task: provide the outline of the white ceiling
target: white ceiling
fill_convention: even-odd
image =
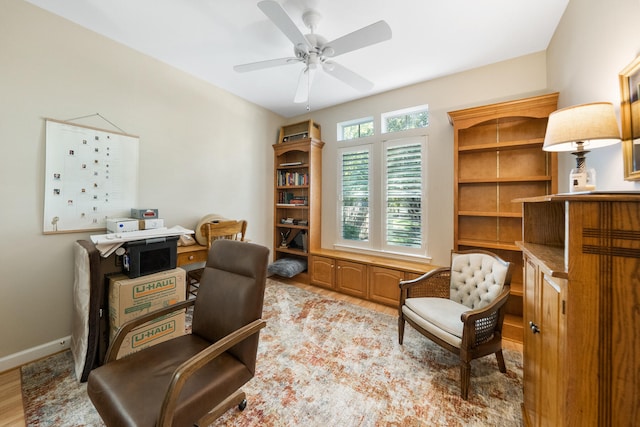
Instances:
[[[332,40],[382,19],[390,25],[393,36],[390,40],[336,57],[335,61],[375,83],[371,92],[360,93],[331,76],[318,72],[311,88],[309,107],[316,110],[415,83],[436,78],[546,49],[569,0],[281,0],[282,7],[305,35],[309,32],[302,22],[302,12],[311,8],[323,15],[315,33]],[[257,6],[258,0],[26,0],[31,3],[193,75],[285,117],[306,113],[307,105],[293,102],[299,76],[303,68],[301,63],[239,74],[232,69],[234,65],[277,58],[293,56],[292,44]]]

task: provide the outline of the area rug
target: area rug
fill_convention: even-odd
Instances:
[[[520,405],[522,401],[522,357],[519,352],[504,350],[507,374],[500,373],[494,356],[472,361],[471,385],[468,402],[460,398],[459,366],[455,356],[433,344],[408,326],[402,347],[397,342],[397,318],[269,279],[265,294],[264,318],[269,324],[261,332],[256,376],[244,387],[249,405],[242,413],[233,407],[214,424],[222,426],[522,426]],[[27,426],[104,426],[86,395],[86,383],[78,383],[73,373],[71,352],[64,352],[22,367],[23,396]]]

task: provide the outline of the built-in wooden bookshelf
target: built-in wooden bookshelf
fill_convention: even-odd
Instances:
[[[310,251],[320,248],[321,218],[322,149],[325,143],[321,141],[321,130],[319,124],[309,121],[283,126],[277,143],[273,145],[274,151],[274,248],[273,253],[274,261],[284,258],[292,258],[304,260],[308,264]],[[309,284],[309,276],[306,271],[296,276],[295,280]]]
[[[558,93],[448,112],[454,130],[454,250],[477,249],[489,250],[515,265],[512,278],[511,295],[507,303],[503,336],[521,343],[523,339],[523,275],[522,251],[514,243],[522,239],[522,216],[521,205],[512,201],[517,198],[540,196],[557,192],[557,154],[544,152],[542,148],[549,114],[557,109]]]

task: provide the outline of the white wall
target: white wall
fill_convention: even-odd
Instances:
[[[203,215],[211,213],[248,220],[248,239],[271,247],[272,241],[272,147],[283,118],[193,77],[62,19],[20,0],[2,0],[0,8],[0,196],[0,358],[68,336],[71,329],[73,270],[72,242],[88,238],[88,233],[42,235],[44,176],[44,118],[66,119],[99,113],[129,133],[140,136],[139,207],[157,208],[168,226],[179,224],[192,229]],[[116,130],[103,120],[96,118],[76,123]]]
[[[545,52],[541,52],[422,83],[326,109],[312,112],[307,115],[294,118],[288,121],[292,123],[309,117],[322,125],[322,138],[326,144],[323,151],[322,244],[323,248],[332,248],[337,236],[336,216],[337,184],[337,150],[344,142],[338,143],[336,128],[338,122],[370,116],[376,119],[376,133],[379,134],[380,113],[423,104],[429,104],[429,127],[416,133],[428,134],[428,223],[427,237],[432,263],[436,265],[448,265],[453,242],[453,128],[449,122],[447,112],[469,107],[547,93]],[[397,136],[387,135],[389,139]]]
[[[636,22],[640,14],[640,0],[619,0],[606,2],[598,0],[571,0],[547,51],[548,75],[549,88],[560,92],[559,107],[602,101],[614,103],[619,119],[620,95],[618,73],[640,53],[640,25]],[[640,182],[632,182],[624,181],[624,174],[621,144],[594,150],[587,155],[587,164],[597,170],[597,190],[640,190]],[[560,179],[559,191],[568,191],[568,171],[575,166],[575,158],[571,154],[561,153],[559,172]]]

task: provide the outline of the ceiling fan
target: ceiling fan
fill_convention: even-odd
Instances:
[[[310,10],[306,11],[302,17],[304,24],[309,28],[310,33],[306,35],[302,33],[277,1],[271,0],[259,1],[258,6],[267,17],[287,36],[294,46],[294,57],[287,57],[233,66],[236,72],[248,72],[283,65],[303,63],[304,67],[299,79],[294,102],[299,103],[308,101],[310,88],[316,71],[319,66],[328,74],[340,80],[359,91],[364,92],[369,90],[374,86],[372,82],[333,61],[334,57],[390,39],[392,35],[391,30],[387,23],[382,20],[329,42],[323,37],[315,32],[321,16],[316,11]]]

